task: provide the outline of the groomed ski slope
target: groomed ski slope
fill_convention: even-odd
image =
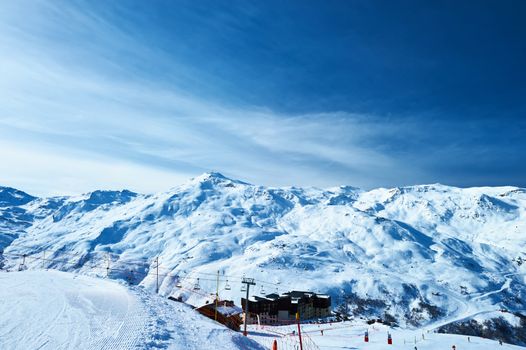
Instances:
[[[166,300],[137,288],[130,288],[118,282],[51,270],[49,271],[31,271],[0,273],[0,349],[20,350],[35,349],[206,349],[263,349],[260,345],[203,317],[186,305]]]

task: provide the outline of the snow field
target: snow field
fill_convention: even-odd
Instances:
[[[302,334],[307,340],[307,344],[304,349],[317,349],[321,350],[344,349],[385,350],[395,349],[414,350],[415,346],[420,350],[451,350],[454,344],[457,350],[492,350],[525,349],[522,347],[506,344],[501,345],[496,341],[471,336],[468,342],[468,336],[432,333],[424,329],[416,330],[393,329],[380,324],[369,325],[353,321],[328,324],[305,324],[301,326]],[[275,338],[278,342],[278,350],[295,350],[299,344],[296,325],[274,327],[266,326],[262,327],[254,326],[250,327],[249,337],[269,347]],[[392,333],[393,345],[387,345],[387,332]],[[364,334],[367,329],[369,333],[369,343],[364,343]],[[296,335],[292,335],[292,331],[296,331]]]
[[[110,278],[125,280],[130,269],[134,271],[136,283],[151,291],[156,287],[156,258],[160,264],[160,295],[181,297],[191,305],[202,305],[216,290],[216,273],[220,270],[219,297],[237,302],[245,295],[240,291],[242,276],[255,278],[257,284],[250,294],[257,295],[301,289],[330,294],[335,308],[344,307],[354,315],[366,319],[393,319],[403,328],[429,327],[474,317],[500,316],[496,310],[524,313],[526,309],[526,263],[519,264],[519,258],[526,260],[526,189],[510,187],[458,188],[436,184],[364,191],[349,186],[324,190],[313,188],[270,188],[248,184],[210,172],[166,192],[149,195],[136,194],[128,191],[99,191],[72,197],[35,198],[14,189],[0,188],[0,249],[5,249],[0,264],[11,270],[17,269],[22,255],[27,254],[27,266],[31,269],[52,268],[85,274],[105,276],[107,263],[111,260]],[[199,278],[199,294],[193,289]],[[45,255],[49,261],[36,260]]]
[[[31,271],[0,273],[0,349],[18,350],[39,349],[109,349],[208,349],[213,343],[213,348],[222,350],[247,349],[263,350],[260,345],[208,319],[203,317],[186,305],[170,301],[151,294],[140,288],[130,289],[118,282],[50,270],[51,271]]]

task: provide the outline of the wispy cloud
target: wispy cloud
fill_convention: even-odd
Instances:
[[[0,13],[0,152],[0,182],[40,194],[81,192],[98,188],[125,187],[144,192],[166,189],[185,178],[213,169],[252,182],[270,185],[308,185],[327,186],[345,183],[365,187],[413,183],[434,179],[425,170],[424,161],[412,159],[399,147],[410,138],[422,146],[421,134],[411,135],[423,127],[419,119],[387,120],[373,116],[336,112],[322,114],[288,115],[265,108],[236,105],[205,97],[198,86],[213,82],[213,77],[202,75],[198,69],[135,37],[89,9],[80,9],[68,3],[32,2],[23,6],[12,3],[3,4]],[[400,145],[393,144],[399,138]]]

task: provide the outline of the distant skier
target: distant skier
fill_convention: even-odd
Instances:
[[[467,339],[469,343],[470,341],[470,337],[468,335]]]
[[[502,340],[499,340],[499,343],[502,347],[503,343]]]
[[[321,334],[323,337],[324,332],[325,331],[321,330]]]

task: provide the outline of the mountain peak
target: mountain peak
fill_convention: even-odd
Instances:
[[[23,205],[35,199],[36,197],[30,195],[22,191],[9,187],[0,187],[0,206]]]
[[[222,174],[221,173],[212,171],[213,172],[207,172],[201,175],[207,178],[212,178],[225,179],[229,179]],[[230,178],[229,180],[231,180]]]
[[[215,184],[223,183],[227,183],[248,184],[248,183],[235,179],[230,178],[225,176],[221,173],[212,171],[213,172],[207,172],[200,175],[196,177],[191,180],[192,182],[205,183],[207,182]]]

